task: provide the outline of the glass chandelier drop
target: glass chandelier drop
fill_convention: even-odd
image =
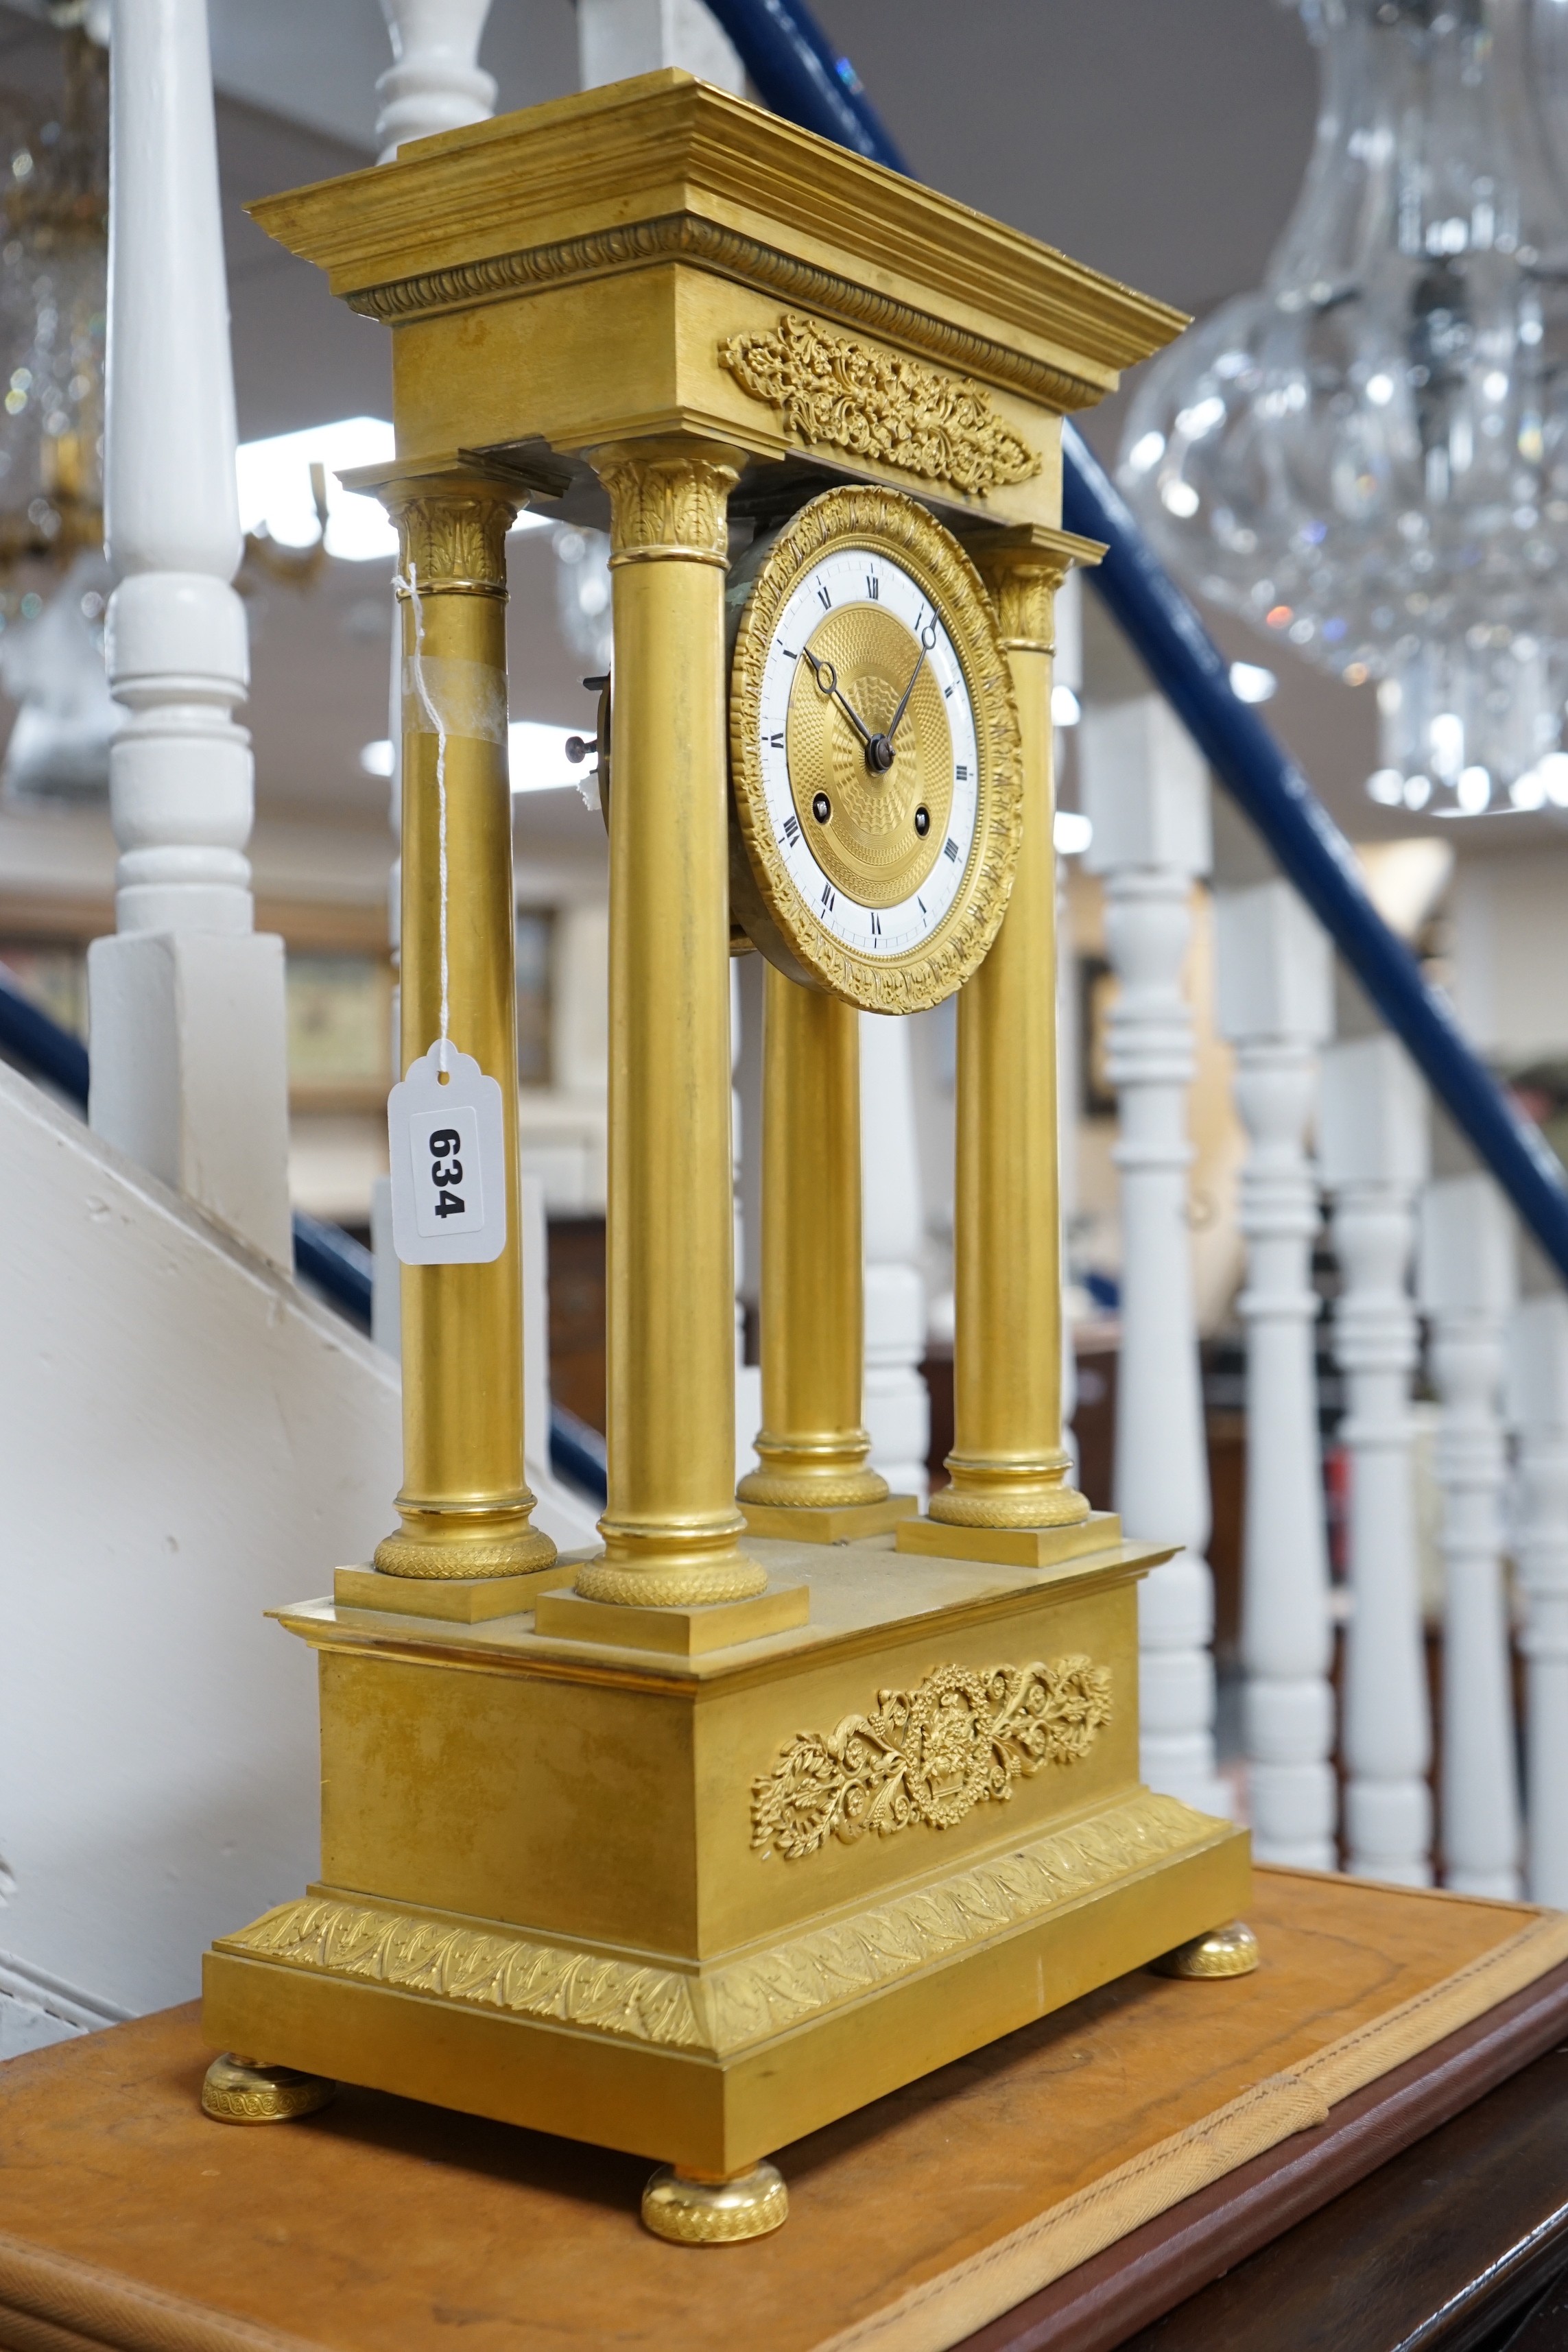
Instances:
[[[5,236],[0,250],[0,566],[8,590],[29,560],[58,573],[82,550],[101,551],[103,393],[108,219],[108,52],[80,21],[86,10],[71,5],[52,12],[65,26],[62,47],[63,92],[58,112],[43,123],[1,125],[11,131],[8,168],[0,182]]]
[[[1201,593],[1352,684],[1377,680],[1382,763],[1367,782],[1374,800],[1451,816],[1568,803],[1563,698],[1568,695],[1568,134],[1551,117],[1568,79],[1565,0],[1295,0],[1321,54],[1321,101],[1312,157],[1300,197],[1258,291],[1230,300],[1149,371],[1131,408],[1120,480],[1169,566]]]

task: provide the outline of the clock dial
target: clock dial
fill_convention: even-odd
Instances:
[[[731,730],[737,813],[750,871],[736,867],[736,913],[763,950],[798,976],[874,1009],[911,1009],[952,992],[985,950],[1006,900],[1016,826],[1016,724],[1005,661],[981,588],[956,543],[919,505],[894,493],[835,491],[813,502],[759,554],[737,585],[745,601],[737,643]]]

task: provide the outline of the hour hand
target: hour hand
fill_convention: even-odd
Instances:
[[[870,746],[872,735],[837,686],[836,668],[831,662],[819,659],[807,648],[803,650],[803,658],[810,665],[818,688],[839,704],[865,744]]]

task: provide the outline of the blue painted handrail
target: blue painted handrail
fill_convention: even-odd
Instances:
[[[1164,571],[1123,500],[1070,424],[1064,428],[1064,527],[1107,544],[1108,554],[1089,578],[1224,785],[1269,845],[1282,871],[1312,909],[1388,1025],[1396,1034],[1559,1271],[1568,1279],[1568,1181],[1559,1162],[1461,1034],[1445,1000],[1426,982],[1412,950],[1384,924],[1367,897],[1352,847],[1253,707],[1241,704],[1230,688],[1227,666],[1190,602]],[[708,0],[764,102],[787,119],[907,175],[910,167],[869,106],[848,59],[837,58],[801,0]]]
[[[12,976],[0,964],[0,1055],[49,1083],[85,1110],[89,1094],[89,1061],[86,1046],[23,994]],[[292,1222],[295,1270],[367,1332],[372,1319],[373,1259],[370,1251],[341,1227],[296,1211]],[[552,1406],[550,1440],[552,1469],[591,1498],[604,1502],[607,1490],[604,1439],[565,1409]]]

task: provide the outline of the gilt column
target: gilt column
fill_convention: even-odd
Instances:
[[[622,444],[593,455],[610,498],[615,642],[615,778],[610,814],[611,908],[607,1318],[608,1501],[601,1523],[605,1554],[578,1571],[577,1593],[605,1601],[677,1608],[760,1593],[767,1576],[736,1544],[745,1524],[735,1502],[733,1266],[725,664],[722,596],[727,558],[726,503],[742,460],[731,448],[693,440]]]
[[[1427,1172],[1427,1108],[1420,1079],[1394,1037],[1382,1034],[1331,1046],[1323,1058],[1319,1132],[1321,1171],[1332,1202],[1332,1236],[1342,1284],[1333,1326],[1336,1360],[1346,1377],[1346,1412],[1339,1433],[1349,1457],[1348,1550],[1352,1609],[1346,1640],[1342,1715],[1348,1866],[1352,1874],[1418,1887],[1431,1882],[1430,1726],[1417,1570],[1409,1381],[1417,1358],[1416,1324],[1408,1288],[1415,1195]]]
[[[1000,531],[972,550],[996,605],[1017,705],[1022,751],[1022,830],[1011,898],[994,946],[959,996],[954,1256],[954,1448],[947,1462],[952,1483],[931,1497],[930,1519],[942,1525],[981,1529],[1069,1528],[1088,1519],[1089,1503],[1067,1482],[1071,1461],[1061,1442],[1061,1274],[1056,1090],[1054,775],[1051,707],[1054,594],[1073,562],[1099,557],[1092,544],[1042,529]]]
[[[489,118],[497,94],[494,79],[477,68],[477,52],[491,0],[381,0],[395,63],[378,77],[374,89],[381,102],[375,127],[379,163],[395,161],[399,144]],[[395,1355],[400,1350],[400,1270],[393,1250],[390,1178],[382,1175],[373,1181],[371,1208],[373,1263],[373,1339]],[[395,612],[390,637],[392,773],[389,787],[390,822],[395,843],[398,840],[402,804],[401,741],[403,644]],[[395,976],[399,956],[400,853],[395,851],[389,879],[389,942]],[[534,1432],[533,1444],[548,1452],[548,1432]]]
[[[1185,1097],[1194,1073],[1192,1016],[1182,989],[1194,882],[1210,865],[1207,773],[1201,759],[1169,707],[1150,696],[1084,711],[1079,738],[1080,796],[1094,830],[1085,864],[1105,882],[1107,952],[1121,985],[1110,1018],[1109,1074],[1117,1092],[1120,1131],[1112,1154],[1120,1177],[1122,1269],[1114,1469],[1115,1501],[1128,1536],[1143,1542],[1177,1542],[1183,1548],[1139,1587],[1142,1766],[1150,1784],[1211,1812],[1228,1810],[1215,1768],[1212,1575],[1205,1556],[1210,1527],[1210,1498],[1194,1297]]]
[[[486,477],[455,474],[389,485],[380,492],[400,531],[404,661],[400,1072],[428,1053],[441,1034],[444,979],[452,1045],[500,1083],[505,1156],[506,1238],[501,1255],[488,1264],[403,1265],[400,1285],[405,1478],[397,1501],[403,1528],[378,1545],[374,1565],[390,1577],[490,1580],[550,1567],[555,1546],[528,1523],[534,1502],[524,1471],[521,1187],[517,1137],[515,934],[505,658],[505,541],[519,500]]]
[[[1418,1296],[1430,1323],[1430,1364],[1440,1404],[1435,1467],[1444,1499],[1440,1544],[1446,1574],[1440,1790],[1444,1883],[1462,1893],[1510,1899],[1518,1896],[1520,1832],[1502,1505],[1508,1466],[1501,1412],[1505,1330],[1516,1287],[1515,1239],[1509,1209],[1490,1176],[1477,1172],[1428,1184],[1419,1209]]]
[[[754,1440],[761,1467],[742,1479],[737,1493],[756,1531],[784,1535],[790,1524],[773,1513],[810,1509],[826,1515],[821,1530],[828,1541],[852,1530],[831,1515],[888,1501],[887,1481],[866,1466],[870,1442],[861,1418],[862,1358],[861,1202],[858,1013],[852,1005],[794,982],[769,965],[764,977],[761,1341],[763,1425]]]
[[[1241,1226],[1247,1245],[1247,1281],[1237,1305],[1247,1330],[1247,1451],[1241,1646],[1246,1671],[1245,1736],[1255,1853],[1261,1862],[1328,1871],[1335,1866],[1336,1802],[1330,1580],[1315,1360],[1316,1296],[1310,1281],[1311,1245],[1319,1224],[1317,1183],[1303,1145],[1315,1102],[1318,1055],[1332,1026],[1331,963],[1327,938],[1289,885],[1279,881],[1215,896],[1218,1027],[1237,1048],[1236,1101],[1251,1142],[1241,1181]]]
[[[111,151],[105,474],[106,550],[121,579],[110,603],[104,646],[112,693],[132,713],[110,750],[110,812],[119,850],[115,937],[94,941],[89,959],[92,1066],[89,1118],[94,1129],[286,1268],[292,1261],[287,1167],[288,1108],[282,940],[255,935],[247,845],[254,814],[250,739],[232,716],[248,691],[248,646],[245,610],[230,583],[240,562],[234,396],[205,0],[116,0],[111,53]]]
[[[1523,1302],[1512,1318],[1508,1348],[1508,1420],[1518,1444],[1518,1491],[1513,1545],[1526,1608],[1522,1644],[1527,1663],[1527,1818],[1529,1895],[1537,1903],[1568,1909],[1568,1299],[1557,1292]]]

